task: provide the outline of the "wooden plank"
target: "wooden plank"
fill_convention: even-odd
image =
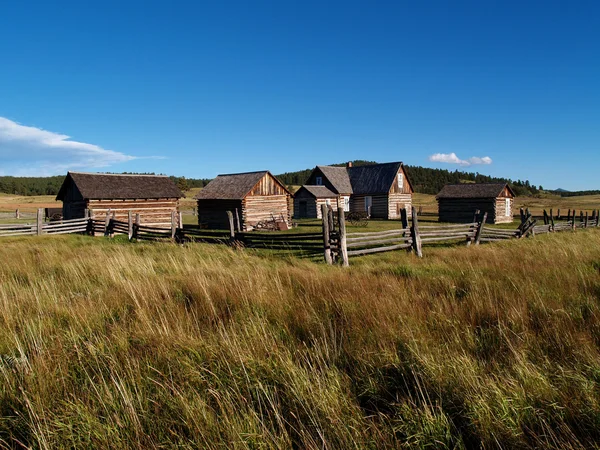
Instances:
[[[358,242],[369,241],[374,239],[378,239],[393,236],[404,236],[407,230],[397,230],[395,231],[386,232],[378,233],[373,233],[372,235],[359,237],[347,238],[347,242]]]
[[[376,253],[394,251],[392,250],[406,249],[410,248],[412,244],[406,243],[390,246],[373,248],[356,250],[348,251],[348,256],[357,256]]]
[[[370,237],[387,234],[394,234],[400,232],[410,232],[410,228],[407,228],[403,229],[396,229],[384,231],[372,232],[358,232],[350,233],[346,236],[349,238]]]
[[[463,235],[448,235],[450,236],[430,237],[421,237],[421,241],[422,243],[447,241],[452,240],[463,239],[466,237]]]
[[[363,248],[370,247],[378,245],[385,244],[402,241],[406,241],[408,239],[404,237],[400,237],[398,238],[384,239],[366,242],[356,242],[347,244],[347,248]]]

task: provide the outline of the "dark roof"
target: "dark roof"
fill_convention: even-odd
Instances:
[[[389,192],[399,170],[402,166],[402,162],[392,162],[372,165],[358,166],[347,168],[354,195],[363,195],[383,193]]]
[[[170,178],[166,176],[118,174],[108,174],[73,172],[69,172],[55,199],[63,200],[67,189],[71,183],[75,184],[84,199],[135,199],[180,198],[184,196]]]
[[[285,186],[275,177],[268,171],[251,172],[232,174],[223,174],[219,175],[203,188],[194,198],[199,199],[240,200],[244,198],[264,176],[269,175],[275,179],[285,190],[289,192]]]
[[[463,183],[461,184],[451,184],[445,185],[436,197],[437,199],[446,198],[497,198],[507,186],[513,197],[515,195],[511,188],[505,183]]]
[[[323,174],[332,185],[335,191],[340,194],[349,194],[353,193],[353,189],[346,167],[326,166],[316,166]]]
[[[304,189],[311,194],[314,198],[334,198],[338,195],[330,190],[325,186],[319,185],[302,185],[298,192],[302,189]]]

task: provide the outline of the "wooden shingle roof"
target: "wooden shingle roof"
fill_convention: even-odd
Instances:
[[[506,187],[514,198],[515,195],[509,185],[505,183],[463,183],[461,184],[451,184],[445,185],[436,197],[438,199],[467,198],[497,198]]]
[[[351,167],[347,169],[354,194],[359,195],[381,194],[389,192],[398,172],[402,166],[402,162],[393,162],[391,163],[386,163]]]
[[[304,189],[314,197],[317,198],[335,198],[338,196],[325,186],[319,185],[302,185],[297,192],[297,194],[300,190]]]
[[[170,198],[180,198],[185,196],[168,176],[147,175],[119,174],[108,174],[73,172],[69,172],[55,199],[63,200],[70,185],[74,184],[85,199],[97,200],[102,199],[147,199]]]
[[[337,193],[342,194],[353,194],[353,188],[346,167],[326,166],[316,166],[323,174],[331,184]]]
[[[264,177],[268,175],[274,179],[281,185],[283,189],[289,193],[288,189],[275,177],[268,171],[251,172],[232,174],[220,174],[201,190],[194,198],[197,199],[236,200],[241,200],[246,197],[258,182]]]

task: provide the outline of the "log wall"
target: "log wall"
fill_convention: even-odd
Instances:
[[[481,214],[487,213],[487,223],[495,223],[496,205],[496,198],[488,199],[438,199],[438,213],[440,222],[460,223],[469,223],[473,221],[474,215],[476,210],[480,210]]]
[[[278,219],[282,217],[287,224],[291,226],[291,219],[288,200],[288,194],[284,195],[274,195],[252,196],[247,196],[242,202],[242,208],[241,219],[243,223],[242,228],[246,231],[260,221],[267,221],[273,218]]]
[[[116,220],[123,221],[127,221],[129,210],[133,215],[140,214],[141,224],[167,228],[171,227],[171,214],[178,211],[178,199],[137,199],[115,200],[87,200],[87,207],[96,220],[105,220],[107,213],[110,211],[111,218],[114,212]],[[84,217],[85,207],[83,211],[79,217]]]
[[[405,207],[407,211],[407,216],[410,218],[412,215],[412,193],[390,193],[388,197],[388,219],[400,219],[400,211]]]
[[[508,223],[513,222],[514,206],[514,199],[512,198],[509,199],[510,203],[510,215],[506,216],[506,203],[505,205],[506,198],[500,197],[496,199],[495,208],[495,223]]]

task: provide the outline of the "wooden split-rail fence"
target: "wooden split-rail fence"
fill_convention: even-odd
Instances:
[[[12,224],[0,225],[0,236],[14,236],[79,233],[108,236],[127,235],[129,240],[142,241],[170,240],[178,243],[195,242],[226,244],[239,248],[248,248],[298,251],[310,255],[322,255],[328,264],[340,263],[345,266],[349,265],[349,259],[359,256],[400,250],[411,251],[421,258],[424,245],[462,242],[467,245],[530,237],[541,234],[599,226],[600,212],[596,209],[591,214],[569,210],[566,217],[544,211],[542,224],[526,210],[521,210],[521,222],[516,229],[502,229],[486,225],[487,215],[475,211],[473,222],[464,224],[420,224],[417,211],[413,206],[410,224],[406,210],[402,209],[398,229],[372,232],[347,232],[344,209],[340,207],[336,212],[329,205],[322,205],[322,231],[309,233],[267,232],[243,232],[236,226],[233,213],[228,211],[229,231],[203,229],[196,225],[183,225],[181,213],[172,213],[170,227],[155,227],[143,224],[140,215],[129,212],[127,221],[116,220],[115,215],[109,211],[103,220],[98,220],[86,213],[85,218],[48,222],[44,222],[44,209],[39,210],[34,224]]]

